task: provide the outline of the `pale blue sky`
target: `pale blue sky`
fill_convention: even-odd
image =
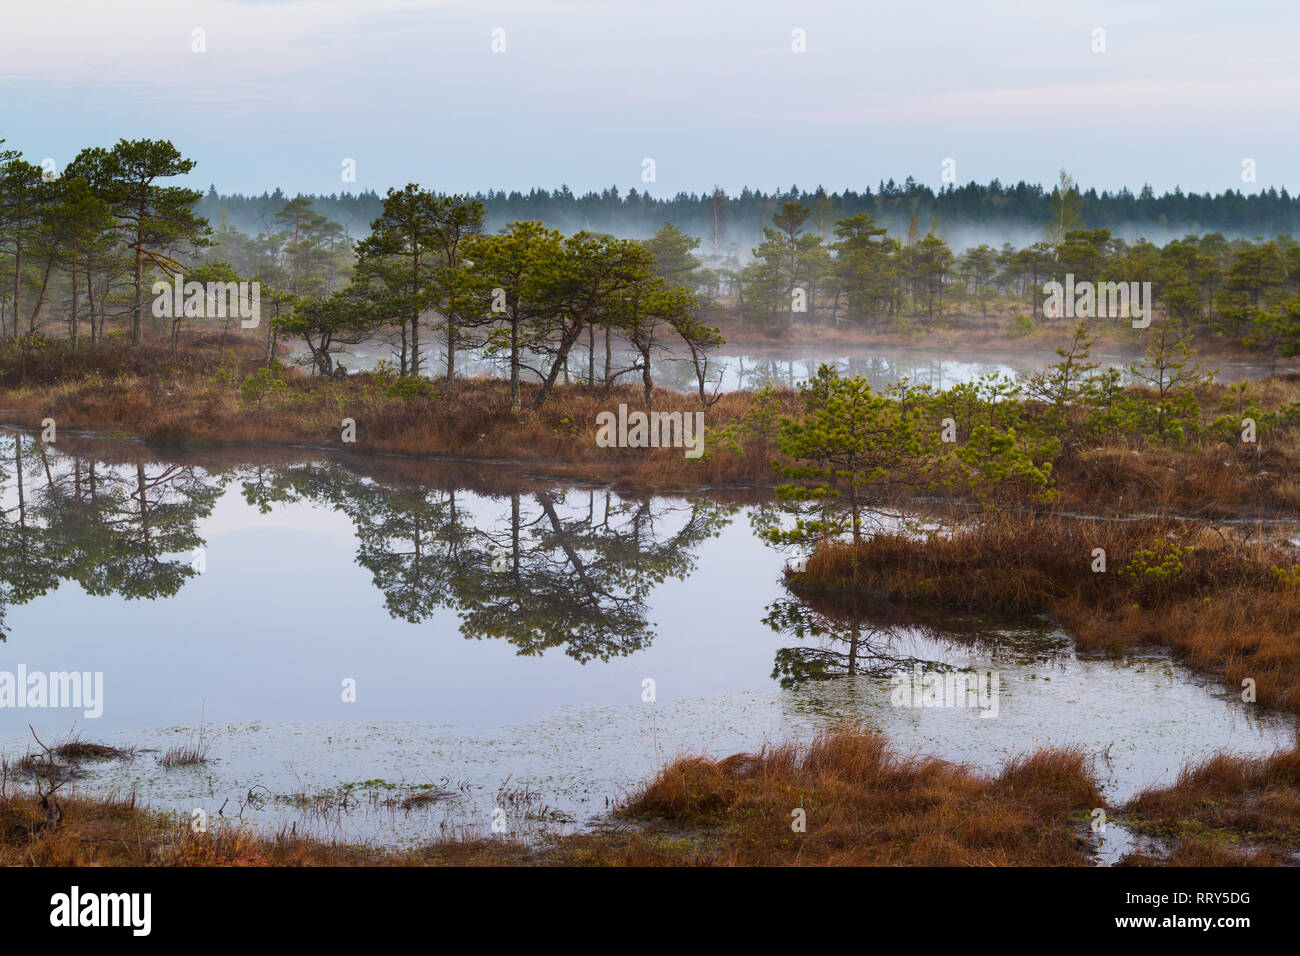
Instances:
[[[50,156],[60,166],[83,145],[109,145],[119,137],[168,137],[200,164],[193,182],[227,191],[352,191],[415,182],[446,192],[541,186],[647,188],[656,195],[739,186],[856,188],[909,174],[938,188],[943,159],[955,159],[957,180],[1051,182],[1063,166],[1084,186],[1214,191],[1300,185],[1300,58],[1295,51],[1300,5],[1290,2],[1226,3],[1208,0],[1069,3],[1041,0],[894,3],[634,0],[472,0],[131,0],[43,0],[5,6],[0,44],[0,135],[35,162]],[[339,178],[345,157],[358,163],[355,185]],[[1257,183],[1241,182],[1244,158],[1256,160]],[[642,160],[655,159],[656,182],[642,183]],[[191,52],[195,28],[206,30],[206,53]],[[793,30],[806,31],[806,53],[792,51]],[[1105,53],[1091,52],[1096,28],[1105,29]],[[505,30],[505,53],[490,49],[496,28]]]

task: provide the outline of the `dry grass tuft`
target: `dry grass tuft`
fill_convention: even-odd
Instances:
[[[1276,545],[1232,537],[1206,527],[1164,518],[1110,521],[1003,512],[959,525],[951,535],[913,536],[886,533],[864,541],[859,548],[837,543],[818,548],[801,574],[787,573],[790,586],[813,600],[818,591],[878,595],[900,603],[923,603],[979,610],[1050,614],[1070,628],[1081,648],[1119,653],[1153,645],[1172,648],[1192,667],[1214,676],[1238,694],[1247,678],[1253,680],[1258,703],[1300,711],[1300,579],[1293,554]],[[1093,572],[1094,550],[1105,551],[1106,572]]]
[[[162,766],[168,768],[176,766],[195,765],[207,762],[207,747],[201,742],[177,745],[167,749],[159,760]]]
[[[1081,865],[1088,862],[1089,845],[1080,836],[1082,819],[1102,799],[1082,751],[1046,750],[1012,761],[999,775],[983,776],[939,759],[894,753],[881,735],[850,726],[820,734],[806,746],[783,744],[718,760],[697,756],[680,758],[629,799],[624,815],[710,832],[693,852],[693,861],[732,865]],[[806,813],[806,833],[792,831],[795,809]]]
[[[1290,864],[1300,863],[1300,747],[1263,757],[1249,757],[1220,753],[1184,768],[1171,786],[1150,788],[1134,797],[1123,810],[1136,819],[1138,828],[1179,839],[1185,856],[1205,856],[1215,852],[1242,855],[1259,855],[1264,863],[1288,856]]]

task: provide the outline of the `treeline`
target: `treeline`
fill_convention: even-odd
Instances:
[[[706,194],[680,193],[670,198],[655,198],[636,188],[623,192],[615,186],[579,194],[567,188],[518,191],[493,190],[470,197],[484,204],[486,226],[491,232],[514,221],[538,221],[567,233],[586,229],[633,237],[650,237],[666,221],[703,240],[703,250],[710,255],[742,254],[784,203],[794,202],[813,208],[816,221],[825,223],[866,213],[896,236],[931,231],[962,247],[964,237],[981,237],[993,230],[1011,236],[1041,233],[1061,195],[1061,184],[1001,183],[950,185],[937,191],[908,177],[901,185],[891,180],[859,191],[791,188],[769,192],[746,188],[731,196],[719,188]],[[1076,190],[1080,214],[1088,224],[1128,238],[1211,232],[1249,238],[1295,232],[1300,224],[1300,203],[1284,189],[1268,188],[1249,193],[1230,189],[1218,194],[1171,191],[1157,196],[1149,185],[1138,191]],[[238,229],[254,235],[271,227],[275,215],[292,197],[279,189],[259,196],[221,195],[213,185],[199,203],[196,212],[216,223],[224,212]],[[382,195],[372,191],[307,197],[317,212],[341,224],[352,237],[363,237],[382,208]]]
[[[708,352],[722,341],[719,333],[700,319],[700,303],[687,278],[696,261],[688,253],[698,243],[669,226],[645,243],[582,231],[567,237],[536,222],[517,222],[495,234],[484,233],[485,212],[480,201],[459,195],[441,196],[412,184],[389,192],[367,238],[356,245],[356,260],[346,285],[328,294],[292,296],[292,311],[272,321],[273,333],[296,336],[306,344],[321,375],[333,373],[333,351],[339,346],[378,338],[393,345],[398,376],[418,380],[424,373],[421,333],[428,330],[438,338],[444,364],[433,372],[454,380],[458,354],[477,347],[502,357],[508,368],[513,408],[520,408],[520,377],[529,372],[541,383],[531,407],[541,408],[562,374],[568,381],[571,357],[579,344],[585,345],[587,383],[608,385],[627,371],[640,371],[647,405],[653,403],[652,356],[674,346],[685,346],[695,364],[701,400],[707,402]],[[632,367],[617,370],[612,363],[614,338],[631,344],[639,357]],[[597,368],[597,346],[604,345],[604,362]]]
[[[718,344],[697,315],[729,314],[767,328],[841,324],[872,332],[911,333],[1003,314],[1011,319],[1010,335],[1028,335],[1052,319],[1043,315],[1046,283],[1150,283],[1154,303],[1180,343],[1210,339],[1270,355],[1294,355],[1300,347],[1300,245],[1287,233],[1272,239],[1229,239],[1220,232],[1195,233],[1158,245],[1145,239],[1126,240],[1086,220],[1086,198],[1064,174],[1052,195],[1039,240],[1023,246],[978,244],[959,253],[934,230],[921,231],[914,217],[905,233],[896,235],[866,212],[828,219],[826,207],[793,201],[782,204],[760,228],[757,242],[745,258],[707,253],[708,242],[666,222],[642,246],[650,251],[657,275],[692,294],[695,319],[685,337],[689,344]],[[253,270],[258,256],[273,257],[281,240],[274,230],[249,240],[226,225],[218,227],[222,253],[244,273]],[[661,335],[648,344],[635,323],[610,319],[590,322],[586,331],[621,334],[646,355],[666,343]],[[500,230],[528,243],[551,231],[538,223],[523,231],[522,220]],[[474,230],[486,234],[489,216],[482,200],[461,196],[459,201],[475,211]],[[289,200],[271,220],[281,222],[289,209],[315,208],[307,199]],[[313,212],[312,217],[332,230],[329,248],[336,249],[339,226]],[[547,337],[534,335],[522,343],[527,351]],[[488,336],[476,344],[503,345],[500,336]],[[522,275],[497,276],[505,289]],[[482,269],[469,265],[470,279],[483,279]],[[701,373],[708,359],[691,349]],[[641,369],[641,363],[603,377]]]
[[[301,341],[319,374],[336,374],[335,352],[374,339],[391,345],[396,377],[415,380],[432,373],[453,381],[462,355],[483,350],[507,368],[516,408],[524,376],[540,382],[535,407],[574,372],[591,384],[610,385],[624,375],[640,375],[647,403],[653,401],[652,358],[668,353],[692,362],[701,403],[709,403],[709,353],[723,342],[714,321],[723,315],[768,328],[832,324],[893,333],[932,329],[1004,313],[1015,336],[1060,319],[1041,315],[1047,282],[1150,283],[1172,349],[1207,336],[1279,356],[1300,353],[1300,245],[1288,234],[1265,240],[1229,239],[1219,232],[1192,234],[1159,246],[1144,239],[1126,240],[1088,220],[1089,198],[1064,174],[1039,211],[1042,239],[1023,246],[973,246],[958,254],[934,228],[922,231],[915,213],[899,236],[866,211],[841,215],[833,203],[785,201],[760,223],[759,239],[744,263],[735,254],[705,254],[709,242],[667,222],[642,241],[582,229],[567,235],[534,219],[516,219],[491,230],[488,202],[472,196],[438,194],[414,185],[387,191],[360,242],[307,196],[284,200],[254,236],[239,230],[224,209],[210,226],[199,192],[166,184],[195,166],[168,141],[123,140],[110,149],[85,149],[57,176],[0,147],[0,336],[21,340],[61,330],[75,346],[84,334],[93,345],[111,334],[139,345],[146,331],[168,334],[174,351],[186,320],[213,318],[209,290],[255,284],[268,366],[274,362],[279,337]],[[223,336],[231,328],[230,302],[217,298]],[[885,199],[925,193],[913,186],[883,191]],[[425,351],[433,338],[442,364],[429,369]],[[718,195],[712,210],[724,222],[730,201]],[[182,276],[186,287],[183,306],[169,289]],[[616,365],[613,357],[631,347],[632,363]]]
[[[1061,192],[1045,239],[1023,247],[978,245],[958,254],[934,232],[896,239],[870,217],[862,213],[835,221],[829,233],[812,227],[813,209],[801,203],[786,203],[766,228],[748,266],[701,271],[698,278],[710,295],[732,294],[744,318],[767,324],[851,323],[876,331],[930,329],[998,311],[1017,313],[1010,334],[1029,334],[1042,323],[1062,320],[1062,315],[1044,315],[1046,284],[1057,281],[1067,288],[1084,283],[1151,283],[1151,293],[1173,335],[1185,342],[1208,336],[1278,356],[1300,353],[1300,243],[1287,234],[1268,240],[1229,240],[1220,233],[1187,236],[1159,246],[1145,240],[1129,242],[1114,236],[1108,228],[1084,228],[1077,194]]]
[[[699,300],[685,278],[697,262],[688,253],[698,242],[669,227],[647,243],[581,231],[567,237],[536,222],[517,222],[496,234],[486,234],[484,203],[470,197],[437,195],[413,184],[387,193],[365,239],[354,244],[341,225],[316,211],[305,197],[285,202],[258,236],[243,235],[224,216],[214,229],[195,210],[201,194],[164,182],[195,167],[168,141],[123,140],[110,149],[83,149],[60,175],[25,161],[14,151],[0,152],[0,333],[19,342],[18,362],[58,327],[75,347],[86,324],[91,345],[128,330],[133,347],[165,328],[175,352],[184,321],[222,317],[225,335],[234,317],[258,313],[255,323],[266,331],[266,363],[273,364],[280,335],[303,341],[317,373],[335,374],[334,353],[342,346],[375,339],[392,344],[397,376],[421,385],[427,334],[439,338],[447,381],[455,379],[457,357],[469,348],[485,348],[508,363],[514,407],[519,408],[521,375],[531,372],[541,383],[532,406],[541,407],[562,375],[567,382],[575,346],[586,344],[587,382],[610,384],[622,374],[640,372],[647,404],[652,401],[651,358],[661,350],[684,346],[696,366],[701,402],[707,402],[708,350],[722,342],[719,333],[701,321]],[[626,369],[613,367],[613,340],[631,343],[640,359]],[[605,358],[597,373],[597,342],[603,339]],[[110,322],[121,319],[127,328],[106,332]]]
[[[92,344],[101,341],[108,319],[127,318],[131,344],[140,345],[149,308],[145,289],[154,276],[179,272],[209,240],[208,223],[193,210],[202,193],[159,182],[191,171],[195,165],[167,141],[123,140],[111,149],[83,149],[60,174],[23,160],[18,152],[4,149],[0,139],[0,291],[0,334],[11,338],[37,334],[52,318],[60,320],[74,345],[85,322]]]

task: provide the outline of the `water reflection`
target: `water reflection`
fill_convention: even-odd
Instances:
[[[984,350],[969,348],[834,345],[816,346],[793,344],[783,347],[774,345],[745,352],[742,346],[728,346],[710,357],[709,390],[731,391],[771,386],[792,388],[812,377],[821,363],[833,365],[842,376],[862,375],[877,392],[904,378],[942,390],[994,374],[1015,379],[1059,360],[1051,350]],[[692,394],[698,387],[693,364],[687,357],[670,355],[651,359],[653,380],[661,387]],[[508,360],[500,355],[494,356],[481,349],[457,350],[457,374],[466,377],[508,377]],[[1216,378],[1223,382],[1264,379],[1278,370],[1273,365],[1218,361],[1209,363],[1217,370]],[[353,371],[370,370],[391,357],[383,347],[370,343],[347,354],[346,366]],[[562,381],[587,382],[592,365],[588,352],[576,346],[563,373]],[[640,354],[617,346],[612,351],[611,375],[620,382],[639,367]],[[431,377],[445,374],[445,353],[435,347],[427,356],[426,367]],[[1104,367],[1123,367],[1138,355],[1096,354],[1092,357]],[[601,345],[595,363],[597,382],[604,382],[604,353]],[[1133,379],[1126,370],[1125,380]]]
[[[75,581],[89,594],[151,599],[173,595],[197,572],[194,554],[204,543],[197,530],[198,522],[209,515],[223,485],[195,467],[167,465],[115,468],[57,452],[27,436],[12,434],[0,437],[0,640],[6,636],[5,611],[9,606],[25,604],[56,588],[63,580]]]
[[[783,689],[791,689],[807,682],[857,676],[886,678],[900,671],[909,671],[918,664],[931,671],[949,671],[952,666],[940,660],[926,660],[906,652],[900,645],[913,639],[918,631],[930,640],[939,641],[943,632],[937,626],[906,615],[902,610],[883,601],[849,598],[815,607],[800,598],[780,598],[768,606],[764,622],[776,632],[815,644],[779,648],[776,653],[772,675]]]
[[[357,563],[369,570],[391,616],[413,623],[423,622],[440,606],[458,612],[463,636],[473,639],[502,638],[516,646],[520,655],[535,655],[555,646],[580,662],[629,654],[649,644],[652,638],[647,597],[666,578],[684,579],[694,568],[698,543],[719,533],[737,509],[709,500],[622,498],[605,489],[539,489],[527,494],[516,489],[493,501],[499,509],[485,520],[482,510],[457,505],[466,495],[453,488],[389,488],[322,463],[272,471],[257,469],[241,480],[246,500],[265,512],[274,503],[311,502],[328,505],[350,518],[357,534]]]
[[[832,364],[843,376],[862,375],[879,391],[903,377],[941,389],[996,373],[1013,377],[1017,371],[1029,371],[1055,359],[1051,352],[1032,357],[992,355],[975,360],[959,359],[943,354],[907,349],[862,349],[824,350],[800,348],[798,358],[727,351],[710,357],[709,389],[727,391],[775,386],[792,388],[812,377],[821,363]],[[658,386],[689,393],[699,388],[694,366],[688,357],[668,356],[651,359],[652,375]],[[507,361],[481,350],[457,350],[458,375],[504,377],[509,374]],[[586,352],[576,348],[570,357],[568,368],[562,370],[563,381],[587,382],[592,365]],[[367,347],[348,354],[347,368],[357,371],[374,369],[385,357],[383,350]],[[611,374],[618,381],[639,367],[640,353],[629,350],[614,350]],[[428,356],[428,374],[436,378],[445,367],[445,354],[435,348]],[[596,381],[604,382],[603,350],[596,360]]]
[[[878,597],[822,594],[785,595],[768,605],[764,621],[773,631],[805,643],[776,650],[772,677],[787,691],[809,682],[859,676],[886,679],[920,666],[927,672],[954,671],[953,659],[975,650],[992,662],[1018,667],[1064,663],[1072,651],[1072,643],[1060,629],[1030,619],[1006,619],[990,614],[960,614],[941,608],[903,606]]]
[[[604,489],[515,488],[493,496],[476,495],[455,487],[387,486],[328,462],[209,470],[185,464],[109,464],[60,452],[25,435],[8,435],[0,468],[0,629],[6,607],[25,604],[73,580],[91,595],[149,599],[173,596],[202,566],[200,525],[230,482],[264,515],[279,505],[306,504],[330,508],[348,517],[355,531],[357,564],[367,570],[391,617],[412,623],[425,622],[439,607],[455,610],[466,639],[505,639],[527,656],[558,647],[576,661],[607,660],[647,647],[653,638],[648,601],[653,589],[668,578],[683,579],[694,570],[698,545],[727,525],[737,509],[711,500],[624,498]]]

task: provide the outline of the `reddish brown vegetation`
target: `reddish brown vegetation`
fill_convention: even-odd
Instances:
[[[1219,753],[1182,770],[1172,786],[1146,789],[1126,805],[1124,812],[1137,818],[1144,829],[1221,849],[1225,842],[1242,843],[1245,851],[1262,850],[1263,862],[1274,862],[1279,855],[1289,855],[1291,863],[1297,862],[1300,851],[1300,748],[1263,757],[1244,757]]]
[[[808,745],[769,745],[756,754],[739,754],[720,760],[698,757],[678,759],[631,799],[627,813],[687,828],[717,827],[713,840],[691,851],[691,861],[730,865],[1080,865],[1088,863],[1089,844],[1080,837],[1080,821],[1101,798],[1084,755],[1076,750],[1044,750],[1013,761],[997,775],[984,776],[934,757],[897,755],[880,735],[848,728],[821,734]],[[791,831],[795,808],[806,813],[806,832]]]
[[[633,796],[623,814],[643,821],[638,827],[559,838],[539,849],[492,840],[445,841],[405,852],[330,844],[288,832],[265,838],[246,828],[218,826],[210,833],[193,833],[187,823],[142,811],[132,800],[64,798],[62,825],[31,835],[24,829],[43,814],[32,796],[0,796],[0,865],[421,865],[425,864],[672,865],[828,864],[837,865],[943,864],[990,865],[1085,865],[1090,861],[1085,815],[1101,799],[1082,753],[1070,750],[1047,750],[1013,761],[999,774],[984,776],[938,759],[895,754],[878,734],[845,728],[820,735],[807,746],[781,745],[720,760],[692,757],[677,760]],[[791,810],[806,811],[806,832],[793,832]]]
[[[1119,652],[1147,645],[1170,646],[1194,668],[1212,674],[1238,692],[1245,677],[1255,680],[1258,703],[1300,711],[1300,582],[1287,573],[1296,565],[1294,555],[1260,541],[1242,541],[1203,526],[1163,519],[1109,521],[1001,514],[959,526],[955,533],[924,538],[884,534],[865,541],[856,551],[845,543],[818,548],[803,573],[789,576],[794,589],[857,591],[905,602],[926,602],[972,609],[1051,613],[1072,630],[1080,647]],[[1094,548],[1105,551],[1107,571],[1093,572]]]
[[[524,386],[524,411],[511,413],[507,383],[486,378],[453,383],[391,381],[364,373],[328,381],[281,368],[262,395],[244,385],[261,364],[254,358],[189,349],[183,361],[173,362],[164,350],[112,348],[76,351],[56,346],[29,359],[20,385],[16,372],[0,370],[0,381],[8,387],[1,398],[13,423],[36,428],[45,417],[54,418],[61,430],[80,429],[131,434],[165,446],[306,445],[349,451],[526,463],[543,468],[548,475],[593,478],[651,489],[754,485],[771,481],[770,461],[761,456],[724,454],[689,460],[681,448],[601,448],[595,443],[596,415],[625,403],[632,409],[644,407],[640,388],[560,385],[540,413],[527,409],[533,386]],[[744,416],[754,400],[750,393],[727,394],[705,413],[707,430]],[[693,396],[658,390],[655,411],[696,412],[701,408]],[[345,417],[356,422],[356,443],[342,442],[341,423]]]
[[[526,408],[536,386],[524,385],[524,411],[511,413],[506,383],[497,380],[401,381],[363,373],[328,381],[285,367],[258,383],[262,343],[232,335],[193,337],[174,359],[164,347],[108,345],[74,350],[56,342],[24,354],[0,355],[0,397],[8,422],[34,428],[50,416],[61,428],[128,434],[173,447],[297,445],[370,453],[527,464],[551,476],[607,481],[644,490],[769,487],[775,484],[772,437],[751,435],[736,449],[725,447],[719,433],[745,418],[756,403],[755,392],[726,392],[706,412],[706,455],[692,460],[679,448],[600,448],[595,440],[597,414],[625,404],[632,410],[644,408],[641,390],[632,386],[559,385],[539,413]],[[1124,443],[1073,447],[1054,464],[1053,475],[1063,506],[1084,511],[1147,512],[1163,509],[1210,516],[1300,510],[1300,436],[1284,428],[1253,446],[1205,440],[1183,449]],[[656,389],[654,410],[685,413],[701,410],[693,395]],[[1260,400],[1270,409],[1296,397],[1298,383],[1278,378],[1260,386]],[[796,414],[801,401],[796,390],[777,390],[778,414]],[[356,421],[356,443],[341,441],[342,419]],[[1215,387],[1205,395],[1212,409],[1224,389]]]

